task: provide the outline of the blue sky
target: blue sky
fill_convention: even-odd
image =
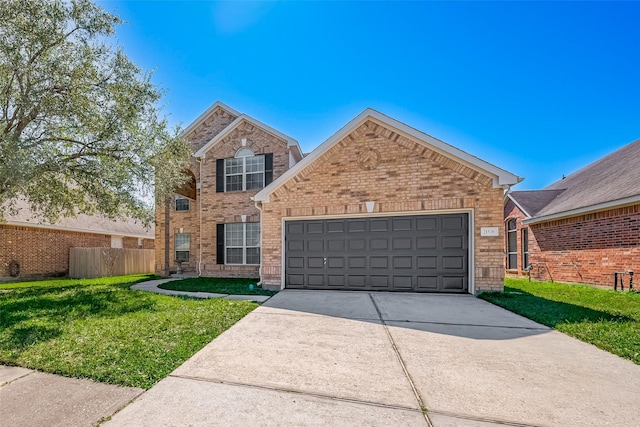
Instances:
[[[128,22],[118,29],[117,40],[132,60],[145,69],[155,69],[154,81],[166,89],[165,108],[171,123],[186,126],[217,99],[297,139],[306,152],[313,149],[368,106],[526,179],[515,190],[539,189],[640,137],[640,2],[284,2],[233,2],[127,1],[105,0],[98,2]]]

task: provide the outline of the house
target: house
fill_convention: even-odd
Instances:
[[[541,190],[509,192],[505,197],[504,204],[506,271],[509,276],[529,275],[538,279],[612,286],[615,272],[639,271],[640,267],[640,166],[640,140],[637,140]]]
[[[15,276],[18,272],[20,277],[49,276],[63,276],[69,272],[69,249],[76,247],[104,247],[154,249],[154,228],[146,228],[139,222],[133,220],[127,221],[113,221],[98,215],[94,216],[80,214],[76,217],[62,217],[55,224],[49,224],[31,210],[26,202],[20,200],[15,203],[17,213],[7,212],[0,224],[0,278]]]
[[[156,270],[160,273],[175,260],[204,276],[258,277],[263,286],[270,288],[364,290],[473,293],[503,289],[502,205],[504,190],[520,181],[517,176],[371,109],[364,111],[305,157],[295,140],[246,115],[217,102],[184,131],[195,152],[191,167],[194,192],[181,192],[169,205],[169,211],[159,205],[156,217]],[[169,251],[164,250],[164,240],[169,241]]]

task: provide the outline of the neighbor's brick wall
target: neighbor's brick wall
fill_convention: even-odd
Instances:
[[[530,257],[532,261],[543,262],[547,264],[550,276],[540,277],[545,280],[552,278],[554,281],[583,283],[606,286],[613,286],[613,272],[631,270],[640,272],[640,204],[636,205],[537,224],[530,225],[531,234],[535,236],[537,242],[535,246],[530,244]],[[536,277],[534,268],[531,277]]]
[[[258,191],[216,193],[216,159],[234,157],[241,144],[242,139],[246,138],[247,144],[257,155],[273,153],[273,174],[275,180],[289,168],[289,149],[286,142],[245,121],[206,153],[206,157],[202,165],[202,177],[200,177],[200,164],[193,159],[190,167],[201,187],[197,193],[199,200],[191,201],[190,212],[175,212],[175,205],[172,200],[170,214],[170,270],[175,270],[174,259],[174,236],[182,226],[183,232],[191,234],[190,262],[182,266],[185,271],[197,271],[199,250],[199,203],[202,203],[202,275],[207,276],[230,277],[259,277],[259,266],[242,266],[222,265],[216,264],[216,223],[242,223],[241,215],[247,215],[246,222],[260,222],[260,213],[251,199]],[[156,273],[164,274],[165,211],[164,206],[156,206]]]
[[[105,235],[82,233],[27,227],[22,227],[6,225],[0,225],[0,277],[9,277],[9,263],[14,260],[20,264],[20,277],[39,276],[49,276],[66,275],[69,267],[69,248],[74,247],[111,247],[111,235]]]
[[[503,190],[493,187],[492,179],[389,130],[369,120],[343,139],[272,194],[263,208],[262,277],[266,285],[281,286],[282,218],[296,216],[334,215],[366,213],[365,201],[376,201],[374,213],[435,211],[447,209],[473,209],[475,214],[475,291],[503,290],[503,232],[497,237],[480,237],[480,227],[503,227]],[[370,170],[361,169],[355,160],[367,149],[374,149],[380,156],[379,166]]]

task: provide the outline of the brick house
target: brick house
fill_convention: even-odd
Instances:
[[[640,163],[640,139],[610,154],[541,190],[508,192],[504,199],[505,261],[506,273],[510,276],[520,276],[529,274],[536,279],[612,286],[614,272],[640,270]],[[526,271],[529,264],[531,272]]]
[[[19,201],[16,205],[18,212],[5,214],[4,221],[0,221],[0,278],[6,278],[11,276],[10,266],[18,264],[20,277],[50,276],[62,276],[67,274],[69,269],[69,249],[75,247],[108,247],[154,249],[154,228],[145,228],[141,223],[134,221],[114,221],[98,216],[79,215],[75,218],[62,218],[54,224],[49,224],[32,212],[26,203]]]
[[[169,237],[169,258],[183,258],[186,266],[205,276],[258,276],[263,286],[272,288],[364,290],[473,293],[502,289],[503,267],[502,205],[504,190],[520,181],[518,177],[376,111],[367,109],[304,158],[296,141],[220,103],[216,103],[186,129],[184,134],[194,147],[195,154],[191,167],[196,191],[179,195],[170,203],[169,227],[165,228],[165,208],[158,206],[156,228],[156,256],[158,273],[164,270],[164,238]]]

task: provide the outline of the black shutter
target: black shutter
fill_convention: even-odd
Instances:
[[[224,192],[224,159],[217,159],[216,162],[216,192]]]
[[[224,224],[217,224],[216,227],[216,264],[224,264],[224,249],[225,251],[224,244]]]
[[[268,153],[264,155],[265,157],[265,186],[269,185],[273,180],[273,155],[272,153]]]

